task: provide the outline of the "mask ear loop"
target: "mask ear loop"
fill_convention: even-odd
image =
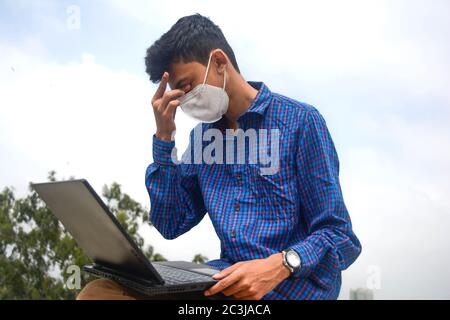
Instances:
[[[207,66],[205,75],[204,79],[203,84],[207,84],[206,83],[207,78],[210,65],[212,53],[214,52],[211,52],[209,58]]]
[[[209,70],[211,59],[212,53],[214,52],[211,52],[209,58],[207,66],[205,75],[204,79],[203,84],[206,84],[206,82]],[[227,72],[226,74],[226,70],[225,68],[224,75],[224,81],[223,90],[225,90],[226,84],[226,78]]]
[[[226,80],[227,72],[225,68],[224,73],[224,82],[223,89],[225,92]]]

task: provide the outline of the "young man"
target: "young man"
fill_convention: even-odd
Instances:
[[[220,281],[205,292],[205,297],[219,294],[238,299],[337,299],[341,284],[341,271],[349,267],[361,253],[361,245],[353,231],[340,188],[338,157],[324,119],[314,107],[272,92],[263,82],[246,82],[241,74],[234,54],[219,27],[205,17],[197,14],[182,18],[147,50],[146,69],[151,81],[161,83],[152,100],[157,129],[153,139],[153,163],[148,166],[145,181],[151,202],[150,221],[165,238],[174,239],[190,230],[208,213],[221,243],[221,258],[206,263],[223,270],[214,277]],[[183,111],[202,122],[191,133],[190,144],[181,161],[174,159],[175,112],[180,105]],[[255,154],[269,156],[271,161],[253,161]],[[260,139],[254,140],[247,149],[245,142],[255,136]],[[236,155],[241,155],[241,161],[235,161]],[[265,151],[269,143],[271,152]]]

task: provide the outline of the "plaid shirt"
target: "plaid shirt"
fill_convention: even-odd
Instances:
[[[339,181],[339,160],[331,137],[321,114],[312,106],[272,92],[263,82],[248,82],[259,92],[250,107],[238,120],[239,129],[278,129],[280,141],[279,152],[279,171],[271,175],[262,175],[259,169],[264,165],[247,163],[223,164],[174,162],[171,156],[175,141],[168,142],[160,140],[153,136],[153,163],[147,167],[145,182],[151,201],[150,221],[165,238],[173,239],[183,234],[199,223],[208,212],[221,243],[220,259],[207,261],[209,265],[223,269],[237,262],[267,257],[284,249],[293,248],[301,257],[301,269],[265,295],[263,299],[337,299],[341,285],[341,271],[347,268],[354,262],[361,252],[361,244],[353,232],[350,218],[343,199]],[[189,154],[192,158],[198,150],[194,150],[194,131],[200,127],[204,131],[213,127],[224,132],[223,120],[210,124],[200,124],[191,132],[190,144],[183,156],[182,160]],[[208,146],[208,142],[202,142],[202,147]],[[225,147],[224,158],[227,152]]]

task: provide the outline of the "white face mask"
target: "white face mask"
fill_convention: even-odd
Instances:
[[[211,55],[210,55],[203,84],[198,85],[179,99],[181,108],[187,115],[195,119],[207,123],[217,122],[227,112],[229,103],[229,98],[225,90],[226,80],[226,69],[224,75],[224,81],[223,88],[219,88],[205,83],[206,82],[211,60]]]

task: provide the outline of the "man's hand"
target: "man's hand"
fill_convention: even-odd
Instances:
[[[175,132],[176,128],[174,120],[175,116],[176,109],[180,104],[177,99],[186,93],[182,90],[171,90],[166,92],[166,89],[169,78],[169,74],[165,72],[162,78],[159,86],[156,92],[151,101],[153,108],[157,128],[156,137],[162,140],[168,141],[172,141],[172,134]]]
[[[282,254],[278,253],[264,259],[259,259],[242,262],[239,262],[213,276],[214,279],[219,280],[214,286],[205,291],[205,295],[209,296],[222,292],[227,296],[232,296],[237,299],[250,300],[259,300],[273,289],[285,279],[289,277],[290,273],[289,269],[282,263]]]

